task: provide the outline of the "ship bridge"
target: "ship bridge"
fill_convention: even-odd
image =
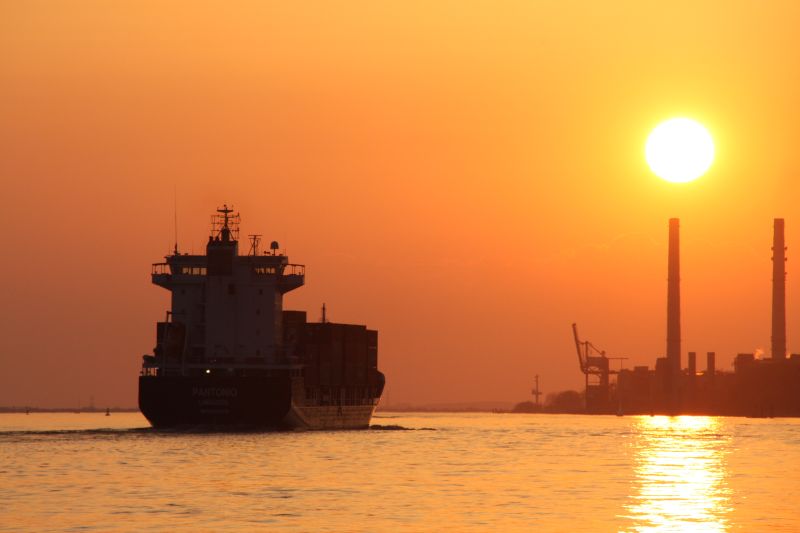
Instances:
[[[276,241],[272,241],[267,249],[261,250],[261,235],[250,235],[248,255],[239,255],[239,214],[224,204],[211,219],[211,229],[205,255],[180,254],[176,243],[174,254],[165,257],[165,261],[153,264],[151,272],[152,283],[171,291],[171,307],[164,322],[158,322],[156,351],[148,365],[184,375],[210,366],[241,365],[269,366],[280,363],[283,357],[282,338],[283,294],[303,286],[305,279],[305,265],[291,263]]]

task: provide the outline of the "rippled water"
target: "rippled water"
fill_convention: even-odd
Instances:
[[[379,414],[372,422],[383,427],[365,431],[227,434],[159,432],[149,429],[140,414],[58,414],[0,415],[0,531],[208,530],[402,531],[800,531],[800,420],[697,417],[624,417],[488,414],[411,414]]]

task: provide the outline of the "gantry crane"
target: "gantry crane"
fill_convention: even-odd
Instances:
[[[609,374],[619,374],[619,371],[611,370],[609,366],[609,360],[623,360],[628,359],[623,357],[608,357],[605,351],[598,348],[588,341],[581,341],[577,329],[577,324],[573,322],[572,326],[575,344],[580,367],[585,376],[585,399],[587,412],[595,413],[600,412],[611,412],[610,403]]]

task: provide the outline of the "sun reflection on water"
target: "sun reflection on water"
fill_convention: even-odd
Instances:
[[[627,516],[634,524],[630,530],[642,532],[685,531],[711,532],[726,531],[729,526],[727,516],[730,511],[730,490],[728,486],[725,460],[729,446],[729,439],[720,432],[721,421],[717,418],[692,416],[674,417],[638,417],[634,424],[634,442],[635,477],[631,498],[626,506]]]

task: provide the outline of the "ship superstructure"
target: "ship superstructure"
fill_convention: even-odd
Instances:
[[[239,215],[225,205],[213,217],[205,255],[179,254],[176,246],[174,253],[152,267],[152,283],[171,291],[171,309],[156,327],[156,346],[152,355],[145,355],[139,385],[139,408],[156,428],[192,425],[304,428],[366,428],[383,390],[384,376],[377,369],[377,332],[360,325],[307,322],[305,311],[283,311],[283,295],[305,283],[305,266],[290,263],[274,240],[264,252],[260,251],[261,235],[251,235],[248,254],[239,256]]]

